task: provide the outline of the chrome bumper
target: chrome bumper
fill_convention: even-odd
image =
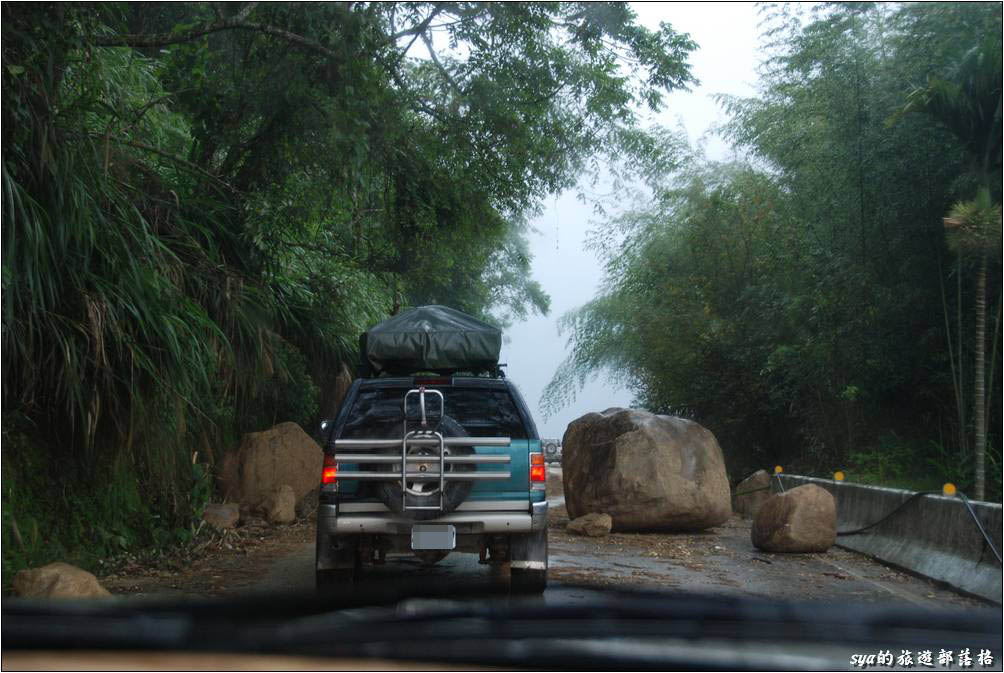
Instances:
[[[469,510],[455,511],[420,523],[442,523],[455,525],[458,534],[483,534],[528,533],[546,526],[547,503],[534,503],[531,511],[473,511]],[[398,535],[410,535],[415,520],[392,512],[338,512],[338,505],[320,505],[318,512],[318,529],[328,534],[341,535],[375,534]]]

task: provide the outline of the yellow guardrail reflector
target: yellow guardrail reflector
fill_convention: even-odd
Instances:
[[[948,496],[953,496],[957,494],[957,489],[954,484],[949,482],[944,484],[942,489],[943,495]]]
[[[835,481],[842,481],[845,479],[845,475],[843,471],[838,470],[834,473],[833,477]]]
[[[783,472],[783,470],[782,466],[778,465],[777,464],[774,468],[774,472],[775,474],[779,474]]]

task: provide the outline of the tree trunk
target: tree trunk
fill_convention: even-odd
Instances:
[[[981,257],[977,280],[976,297],[975,360],[974,395],[974,424],[975,428],[974,455],[975,478],[974,497],[978,500],[983,500],[985,495],[985,451],[986,439],[985,406],[985,319],[987,260],[987,254],[983,253]]]

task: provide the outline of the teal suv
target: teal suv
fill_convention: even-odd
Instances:
[[[547,540],[546,464],[536,426],[519,392],[496,366],[482,376],[440,375],[386,376],[356,379],[347,394],[336,419],[322,423],[324,458],[317,522],[316,577],[318,586],[351,583],[362,564],[382,561],[387,554],[412,554],[429,565],[453,553],[479,554],[481,562],[509,564],[512,592],[539,593],[546,587],[548,563]]]

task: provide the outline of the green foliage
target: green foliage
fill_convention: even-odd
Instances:
[[[544,194],[572,185],[597,157],[623,158],[635,152],[635,103],[658,108],[662,93],[691,83],[686,56],[696,45],[666,25],[655,33],[638,26],[626,3],[258,3],[34,4],[3,5],[3,425],[25,448],[4,470],[4,538],[23,528],[13,566],[54,557],[62,545],[98,554],[122,547],[167,544],[186,536],[207,502],[213,466],[242,433],[288,419],[312,427],[322,398],[343,364],[355,362],[358,333],[405,305],[438,302],[502,323],[548,309],[548,297],[531,278],[525,221]]]
[[[316,416],[318,408],[319,388],[314,384],[307,368],[306,360],[301,351],[280,340],[271,352],[268,364],[272,374],[265,373],[255,381],[255,387],[247,407],[251,417],[240,419],[240,426],[264,428],[286,421],[294,421],[302,427],[310,428]]]
[[[852,482],[879,485],[910,490],[938,490],[947,481],[951,481],[962,489],[962,484],[950,478],[943,465],[937,463],[933,465],[916,459],[922,452],[923,447],[914,445],[891,433],[879,437],[876,445],[859,451],[852,451],[848,458],[848,465],[845,470],[846,480]]]
[[[169,511],[162,495],[144,490],[143,485],[151,486],[138,465],[131,464],[123,453],[115,457],[103,455],[92,479],[84,479],[69,463],[50,462],[39,450],[40,442],[14,430],[5,422],[4,433],[2,509],[3,513],[3,584],[8,587],[14,573],[21,568],[41,565],[57,559],[97,571],[99,560],[135,548],[158,550],[183,540],[178,536],[184,530],[162,513]],[[211,483],[204,465],[188,458],[190,480],[168,485],[176,496],[185,500],[192,512],[200,516],[211,491]]]
[[[983,35],[1000,35],[1001,6],[937,4],[929,11],[913,5],[828,5],[811,11],[790,4],[766,9],[765,36],[770,45],[758,96],[748,99],[721,99],[733,117],[726,134],[749,159],[722,165],[680,148],[686,141],[662,130],[650,136],[662,149],[643,155],[638,169],[654,197],[645,206],[619,215],[596,238],[607,271],[600,296],[562,319],[572,351],[544,393],[550,412],[564,404],[586,377],[603,368],[622,376],[645,408],[691,416],[716,433],[733,474],[780,463],[788,470],[822,474],[857,461],[868,475],[905,482],[910,476],[891,469],[938,458],[928,447],[933,438],[962,462],[968,425],[953,407],[953,378],[974,355],[950,350],[945,315],[972,324],[973,275],[955,276],[941,216],[952,202],[972,198],[968,144],[931,116],[901,114],[917,83],[980,66],[970,52]],[[980,231],[1000,237],[999,210],[980,209]],[[999,408],[990,407],[990,445],[1000,451]],[[988,297],[1000,296],[999,266],[987,278]],[[986,165],[1000,166],[999,142]],[[945,286],[957,286],[956,296],[943,299]],[[995,333],[987,345],[993,351],[1001,336]],[[678,161],[644,160],[672,154]]]
[[[978,500],[985,497],[985,459],[987,419],[986,382],[993,379],[993,364],[989,376],[985,366],[986,338],[986,289],[988,257],[1000,250],[1001,222],[1000,208],[1001,160],[1002,70],[1000,30],[987,33],[981,41],[962,56],[947,79],[931,77],[927,88],[913,91],[905,109],[917,107],[946,126],[964,146],[969,156],[970,169],[963,177],[973,179],[978,192],[974,200],[955,204],[944,221],[951,230],[949,245],[960,252],[959,272],[961,273],[961,252],[975,253],[979,263],[976,282],[975,301],[973,400],[974,461],[975,480],[973,494]],[[960,421],[966,417],[962,381],[963,366],[960,358],[958,367],[951,365]],[[963,344],[962,328],[959,320],[958,343]],[[993,345],[996,350],[996,334]]]
[[[949,228],[948,241],[949,247],[955,251],[970,254],[990,254],[1001,249],[1002,220],[1001,205],[992,201],[989,190],[984,188],[979,190],[975,199],[955,203],[949,211],[945,221],[946,227]]]
[[[930,490],[939,491],[945,483],[952,483],[962,492],[971,495],[973,482],[972,460],[970,456],[960,456],[958,451],[934,441],[908,441],[890,432],[879,437],[874,446],[850,453],[845,471],[847,481],[920,491]]]
[[[926,490],[917,486],[925,479],[923,474],[918,474],[918,464],[910,464],[914,453],[914,448],[898,440],[894,434],[881,437],[875,447],[858,452],[852,451],[849,456],[849,467],[845,472],[847,481],[918,490]]]
[[[960,140],[971,158],[972,170],[985,180],[1000,172],[1002,65],[1000,32],[989,33],[961,57],[949,75],[930,77],[927,87],[915,89],[909,96],[904,111],[919,109],[940,122]]]

